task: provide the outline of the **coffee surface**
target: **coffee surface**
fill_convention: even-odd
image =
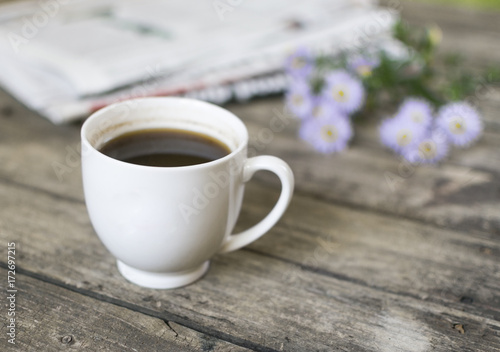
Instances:
[[[209,162],[223,157],[227,155],[232,151],[222,142],[212,137],[195,132],[183,130],[171,129],[145,129],[126,133],[108,141],[100,150],[104,154],[115,159],[130,163],[147,166],[168,167],[174,167],[194,165]]]

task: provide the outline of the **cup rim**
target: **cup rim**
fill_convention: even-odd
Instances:
[[[129,99],[111,104],[96,111],[87,118],[82,125],[80,134],[82,142],[91,150],[95,151],[102,157],[113,162],[135,168],[153,170],[190,170],[213,166],[224,162],[230,159],[247,147],[249,138],[248,131],[243,121],[230,111],[211,103],[195,99],[182,97],[144,97]],[[97,120],[111,110],[119,106],[129,104],[131,102],[140,103],[147,102],[159,101],[180,102],[194,104],[222,112],[232,118],[242,128],[243,134],[243,139],[239,145],[228,154],[223,157],[205,163],[183,166],[153,166],[134,164],[113,158],[103,153],[91,144],[87,137],[89,125],[95,120]]]

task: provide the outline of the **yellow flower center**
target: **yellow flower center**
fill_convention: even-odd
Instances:
[[[304,100],[302,96],[298,94],[297,94],[292,97],[292,103],[297,106],[298,106],[302,105]]]
[[[436,155],[436,148],[435,144],[431,141],[425,141],[420,144],[419,149],[421,156],[425,159],[431,159],[435,157]]]
[[[359,75],[363,77],[367,77],[371,76],[372,72],[371,67],[367,65],[361,65],[357,67],[357,71]]]
[[[450,123],[450,131],[455,134],[461,134],[465,133],[465,125],[464,121],[462,117],[457,117],[453,119],[452,119]]]
[[[407,130],[402,130],[401,132],[400,130],[397,136],[397,144],[402,147],[406,146],[407,145],[411,142],[412,138],[412,136],[411,131]]]
[[[336,141],[338,137],[337,129],[332,125],[326,125],[322,127],[321,132],[321,136],[322,140],[328,143],[332,143]]]
[[[423,117],[421,113],[417,112],[413,112],[411,116],[412,120],[416,123],[422,123]]]
[[[341,87],[334,87],[333,92],[333,99],[339,102],[344,102],[348,100],[348,91],[345,89]]]
[[[442,40],[443,34],[441,30],[438,26],[432,26],[428,31],[428,37],[431,44],[435,46],[439,44]]]

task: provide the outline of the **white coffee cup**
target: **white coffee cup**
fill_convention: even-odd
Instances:
[[[81,132],[82,144],[82,171],[86,204],[94,229],[105,246],[117,259],[118,269],[125,278],[138,285],[153,288],[174,288],[190,284],[204,275],[208,269],[210,258],[217,254],[236,250],[256,240],[269,230],[281,217],[291,200],[294,184],[294,177],[288,165],[280,159],[270,156],[247,157],[248,132],[241,120],[228,111],[211,104],[190,99],[161,97],[136,99],[111,105],[96,112],[83,124]],[[133,164],[117,160],[103,154],[99,150],[106,142],[125,133],[152,128],[166,128],[193,131],[215,138],[229,147],[231,151],[230,155],[202,164],[178,167],[156,167]],[[282,190],[278,201],[272,210],[261,222],[247,230],[235,235],[231,234],[241,208],[245,184],[257,170],[267,170],[276,174],[282,182]]]

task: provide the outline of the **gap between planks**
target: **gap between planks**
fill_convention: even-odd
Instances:
[[[295,266],[304,271],[350,283],[361,287],[375,290],[384,293],[391,294],[416,300],[422,302],[429,302],[429,300],[423,298],[418,295],[407,292],[397,291],[377,285],[370,284],[364,280],[346,275],[324,268],[311,266],[303,263],[248,247],[245,247],[240,250],[249,252]],[[356,204],[352,205],[341,202],[322,199],[320,195],[316,194],[311,195],[306,192],[305,197],[300,190],[297,194],[310,199],[316,202],[336,205],[342,208],[359,212],[372,214],[382,218],[388,218],[398,221],[405,220],[415,224],[445,230],[450,230],[445,227],[442,228],[435,224],[429,224],[424,221],[410,217],[406,218],[389,212],[375,211],[367,207],[362,207]],[[85,205],[84,201],[77,198],[68,197],[64,197],[47,190],[33,186],[29,186],[10,180],[6,180],[0,177],[0,183],[9,184],[16,187],[34,192],[38,192],[57,200],[67,201],[81,205]],[[22,273],[40,280],[55,284],[65,288],[74,290],[82,293],[87,292],[87,295],[106,301],[109,299],[113,299],[90,290],[83,290],[61,282],[48,276],[25,270],[21,268]],[[432,300],[432,302],[443,307],[450,307],[449,302]],[[484,318],[480,311],[467,311],[467,313],[478,317]],[[258,183],[266,189],[272,189],[266,182],[259,181],[255,183]],[[189,328],[196,329],[184,323],[174,320],[176,322]],[[0,260],[0,267],[6,268],[6,263]],[[463,235],[469,235],[469,232],[459,232]],[[127,303],[122,302],[125,308]],[[227,340],[228,341],[240,345],[233,341]],[[209,333],[200,330],[200,332]]]
[[[174,322],[180,325],[203,334],[231,343],[238,346],[251,349],[255,351],[264,352],[280,352],[280,351],[263,346],[256,343],[233,336],[226,333],[209,328],[193,323],[189,320],[165,311],[165,314],[158,314],[158,312],[141,306],[128,303],[127,302],[104,295],[91,290],[82,289],[75,286],[69,285],[63,282],[48,276],[29,271],[16,266],[16,272],[29,277],[82,295],[88,297],[120,307],[124,308],[162,320],[168,325],[168,322]],[[0,260],[0,268],[8,269],[6,263]]]
[[[322,345],[324,341],[330,341],[326,334],[338,332],[341,337],[351,331],[360,338],[368,333],[379,333],[380,318],[392,338],[400,335],[392,335],[396,329],[394,323],[408,322],[414,335],[423,328],[432,336],[453,336],[457,344],[463,343],[462,339],[450,331],[452,322],[457,321],[471,324],[469,339],[484,347],[485,340],[477,334],[493,334],[492,329],[499,325],[486,316],[469,313],[462,304],[453,304],[453,308],[444,308],[442,304],[427,301],[423,304],[418,300],[385,293],[313,273],[308,273],[292,284],[285,286],[283,273],[295,271],[296,266],[246,251],[216,258],[213,272],[196,284],[176,292],[150,293],[125,282],[116,271],[113,259],[105,251],[93,234],[82,204],[76,204],[72,208],[63,202],[56,202],[46,196],[33,197],[31,192],[19,189],[10,191],[8,187],[3,186],[5,195],[12,194],[10,203],[21,210],[26,205],[33,210],[18,215],[23,218],[40,213],[40,218],[35,216],[30,227],[16,233],[32,243],[26,243],[26,254],[33,257],[27,264],[30,271],[53,277],[78,288],[93,286],[99,292],[105,291],[107,295],[155,311],[162,317],[165,309],[181,318],[189,317],[201,325],[234,335],[234,329],[241,329],[237,336],[244,340],[251,340],[270,348],[281,349],[272,337],[279,336],[283,339],[288,335],[296,345],[315,327],[313,338],[316,334],[327,340],[305,339],[309,347]],[[52,237],[45,238],[53,212],[74,220],[59,222]],[[60,264],[54,267],[51,259],[43,266],[44,259],[55,255],[66,261],[70,258],[79,258],[80,262],[71,262],[68,267]],[[363,314],[370,304],[374,304],[368,320],[359,318],[355,324],[350,324],[352,314]],[[144,299],[150,294],[165,305],[161,310],[156,309],[154,303]],[[47,241],[47,248],[39,255],[35,254],[37,241]],[[358,346],[365,341],[345,339],[342,343],[348,346]],[[305,318],[290,326],[283,324],[282,318],[292,323],[298,313]],[[278,297],[273,301],[275,312],[268,305],[272,297]],[[423,325],[410,324],[417,316]],[[68,249],[61,252],[55,249],[59,244]],[[77,232],[73,237],[69,233],[74,225]],[[243,306],[240,311],[234,308],[243,301]],[[36,219],[48,226],[38,227]],[[267,239],[276,238],[280,230],[278,225],[276,234]],[[88,277],[93,283],[78,281]],[[286,310],[293,300],[293,311]],[[325,325],[323,319],[329,319],[337,317]],[[314,201],[304,199],[309,207]],[[257,289],[257,283],[262,283],[262,289]],[[263,187],[259,193],[268,194]],[[386,321],[387,315],[396,319]],[[266,247],[266,239],[259,247]],[[287,231],[287,226],[282,226],[281,231]],[[263,330],[263,323],[270,324]],[[127,288],[127,295],[123,291],[123,287]],[[326,331],[331,326],[335,330]],[[443,343],[435,343],[443,348]],[[51,211],[39,208],[48,207]],[[97,259],[101,264],[94,265]],[[220,295],[226,298],[220,301]],[[477,307],[470,307],[475,312]],[[314,321],[322,321],[319,325]]]
[[[234,347],[242,347],[241,351],[249,349],[257,351],[274,352],[280,352],[275,350],[264,347],[257,344],[230,336],[226,336],[227,334],[211,331],[213,334],[208,333],[201,331],[202,329],[189,327],[171,319],[166,319],[155,314],[151,314],[147,310],[143,311],[135,309],[130,305],[115,299],[110,299],[106,296],[90,291],[84,289],[80,289],[43,275],[31,272],[18,267],[15,271],[19,274],[21,274],[16,277],[21,279],[17,281],[18,285],[20,280],[22,286],[22,277],[27,277],[35,281],[34,283],[29,282],[28,286],[37,286],[36,282],[43,282],[48,287],[42,287],[42,291],[51,291],[50,286],[57,287],[60,291],[60,293],[66,297],[70,296],[67,292],[72,292],[74,296],[75,294],[90,298],[98,301],[102,304],[111,304],[112,306],[121,308],[126,310],[124,314],[118,317],[120,319],[124,319],[123,315],[127,315],[127,311],[131,311],[134,314],[141,314],[151,318],[157,319],[165,323],[168,328],[176,335],[173,341],[166,340],[162,340],[168,345],[170,342],[175,344],[177,336],[181,336],[181,339],[178,346],[172,346],[172,350],[176,350],[173,348],[180,348],[192,351],[197,346],[191,346],[190,342],[186,341],[186,337],[203,338],[204,334],[219,341],[212,341],[217,346],[210,346],[215,347],[215,351],[220,349],[226,352],[229,348],[232,352]],[[191,335],[185,331],[181,332],[181,335],[172,327],[171,322],[192,331]],[[18,296],[16,297],[22,296],[23,291],[22,287],[18,287]],[[0,263],[0,268],[7,269],[7,265]],[[221,346],[219,342],[227,343],[227,345]],[[22,309],[28,309],[24,305],[20,305]],[[32,295],[41,295],[37,291],[36,293],[32,293]],[[20,330],[18,321],[18,325],[17,330],[19,335]],[[16,312],[18,316],[20,312],[18,308]],[[21,320],[24,316],[21,311]],[[76,341],[82,340],[77,337]],[[16,302],[18,306],[22,303]],[[74,339],[70,345],[73,345]],[[232,349],[230,344],[234,345]],[[203,348],[203,346],[198,346],[199,348]],[[101,349],[106,347],[100,346]],[[211,329],[203,329],[207,331]],[[22,331],[26,333],[30,331]],[[19,337],[15,338],[19,341]],[[96,308],[94,306],[90,309]],[[181,318],[176,320],[182,320]],[[175,327],[179,330],[179,327]],[[20,344],[24,344],[24,340],[23,342]],[[15,345],[11,346],[15,348]],[[225,335],[226,339],[223,338]],[[48,344],[46,347],[49,348]],[[71,297],[70,300],[74,298]],[[83,345],[79,347],[83,347]]]
[[[463,230],[463,227],[459,226],[454,227],[449,225],[447,226],[425,220],[417,217],[413,217],[404,213],[398,214],[384,209],[367,206],[341,199],[334,199],[330,197],[322,195],[316,192],[298,188],[296,188],[293,194],[309,198],[319,203],[331,204],[351,210],[377,215],[381,217],[392,219],[397,221],[402,219],[413,223],[427,226],[433,228],[443,230],[452,230],[460,234],[470,235],[470,230]],[[35,192],[44,194],[54,199],[66,201],[73,203],[85,205],[85,200],[73,197],[65,196],[47,189],[15,181],[11,179],[0,177],[0,182],[7,185],[17,186],[17,187]],[[256,177],[251,181],[265,188],[274,189],[271,182]],[[481,230],[475,229],[474,232],[483,238],[489,237],[489,232]],[[297,266],[302,264],[294,262]]]

